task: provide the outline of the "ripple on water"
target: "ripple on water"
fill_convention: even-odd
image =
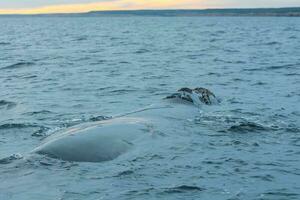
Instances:
[[[146,49],[140,49],[136,51],[135,54],[142,54],[150,52],[150,50]]]
[[[116,90],[113,90],[108,92],[108,93],[116,95],[127,94],[125,93],[135,92],[138,90],[136,89],[120,89]]]
[[[34,62],[19,62],[12,64],[5,67],[0,68],[0,70],[6,70],[13,69],[17,69],[25,67],[31,66],[35,64]]]
[[[239,111],[239,115],[243,114],[244,115],[248,115],[248,117],[243,117],[228,115],[218,115],[210,114],[206,113],[199,117],[194,120],[195,124],[199,124],[204,125],[215,130],[219,132],[234,133],[267,132],[274,131],[278,131],[295,132],[299,131],[299,127],[294,124],[286,122],[276,121],[271,121],[267,119],[262,119],[262,117],[253,113],[240,113]]]
[[[41,110],[39,111],[27,112],[22,115],[26,115],[31,116],[38,115],[45,115],[50,114],[53,112],[46,110]]]
[[[279,189],[277,190],[271,191],[261,194],[261,197],[268,199],[283,199],[294,200],[298,200],[300,196],[299,195],[299,194],[288,192],[287,189]]]
[[[89,121],[101,121],[111,119],[112,117],[105,116],[99,115],[101,116],[93,116],[89,118]]]
[[[0,159],[0,164],[8,164],[14,161],[15,160],[19,160],[23,158],[24,157],[20,154],[14,154],[10,156],[2,159]]]
[[[12,43],[6,42],[0,42],[0,46],[6,46],[11,44]]]
[[[26,128],[30,128],[41,127],[36,124],[20,123],[5,123],[0,125],[0,129],[15,129]]]
[[[251,68],[245,68],[241,70],[243,71],[247,71],[251,72],[260,71],[265,71],[276,70],[285,69],[283,70],[290,69],[295,69],[295,68],[300,66],[300,63],[288,63],[290,64],[275,65],[267,66],[267,67]]]
[[[39,137],[43,137],[47,136],[47,132],[51,129],[47,127],[40,127],[38,130],[31,134],[33,135],[30,136]]]
[[[263,69],[266,70],[270,70],[285,69],[295,69],[295,67],[300,67],[300,63],[292,63],[288,64],[276,65],[269,66]]]
[[[124,171],[123,171],[117,174],[115,177],[121,177],[130,175],[134,174],[134,171],[132,170],[126,170]]]
[[[263,181],[272,182],[275,180],[275,177],[269,174],[264,174],[266,175],[259,175],[251,176],[251,178],[259,179]]]
[[[9,101],[4,100],[0,100],[0,109],[7,109],[8,110],[14,108],[17,104],[17,103]]]
[[[180,185],[180,186],[173,187],[164,189],[164,191],[162,192],[167,193],[178,193],[191,192],[195,192],[204,191],[205,189],[206,188],[202,188],[197,186],[184,185]]]
[[[251,132],[266,131],[273,130],[269,127],[267,127],[257,123],[253,122],[240,122],[239,124],[230,126],[227,130],[227,131],[232,132],[240,133]]]
[[[152,187],[139,190],[132,190],[127,192],[127,195],[135,195],[133,196],[139,195],[144,195],[155,194],[165,195],[170,194],[187,193],[189,194],[201,192],[206,190],[206,189],[201,187],[190,185],[180,185],[178,186],[162,188],[154,188]]]

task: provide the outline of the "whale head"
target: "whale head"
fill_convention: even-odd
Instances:
[[[193,104],[197,106],[202,105],[200,104],[211,105],[219,102],[215,95],[209,90],[205,88],[201,87],[199,87],[192,89],[185,87],[180,89],[177,92],[171,95],[166,97],[165,99],[171,99],[174,101],[182,103],[186,103]]]

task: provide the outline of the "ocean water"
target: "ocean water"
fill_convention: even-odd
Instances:
[[[62,199],[66,200],[85,199],[224,199],[233,200],[300,199],[300,18],[249,17],[29,17],[0,17],[0,158],[7,158],[0,161],[0,200]],[[27,159],[28,153],[40,144],[47,136],[71,126],[128,112],[157,102],[182,87],[201,87],[209,88],[223,101],[218,105],[201,107],[198,114],[179,121],[170,118],[170,123],[182,127],[177,131],[171,127],[156,131],[162,133],[142,144],[132,152],[128,152],[114,160],[100,163],[85,163],[61,161],[45,157]]]

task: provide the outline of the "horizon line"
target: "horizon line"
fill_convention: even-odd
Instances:
[[[218,7],[202,8],[157,8],[153,9],[149,8],[141,9],[117,9],[97,10],[93,10],[78,12],[52,12],[46,13],[48,12],[42,13],[1,13],[1,8],[0,11],[0,16],[23,15],[29,15],[27,16],[34,15],[66,15],[71,14],[69,15],[76,14],[86,14],[94,12],[122,12],[141,11],[199,11],[204,10],[202,11],[209,10],[245,10],[250,9],[248,10],[255,9],[280,9],[299,8],[300,10],[300,6],[288,6],[286,7],[228,7],[222,8]]]

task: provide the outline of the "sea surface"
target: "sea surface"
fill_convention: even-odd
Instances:
[[[300,200],[300,18],[270,17],[0,17],[0,200],[44,200],[147,199],[268,200]],[[205,87],[211,90],[223,101],[218,105],[201,107],[198,115],[170,123],[178,123],[184,131],[156,130],[163,133],[148,141],[144,141],[145,145],[123,155],[114,160],[100,163],[83,163],[62,161],[45,157],[41,158],[30,158],[29,152],[40,144],[47,136],[71,126],[95,120],[104,120],[111,116],[132,111],[160,101],[166,96],[177,91],[182,87]]]

